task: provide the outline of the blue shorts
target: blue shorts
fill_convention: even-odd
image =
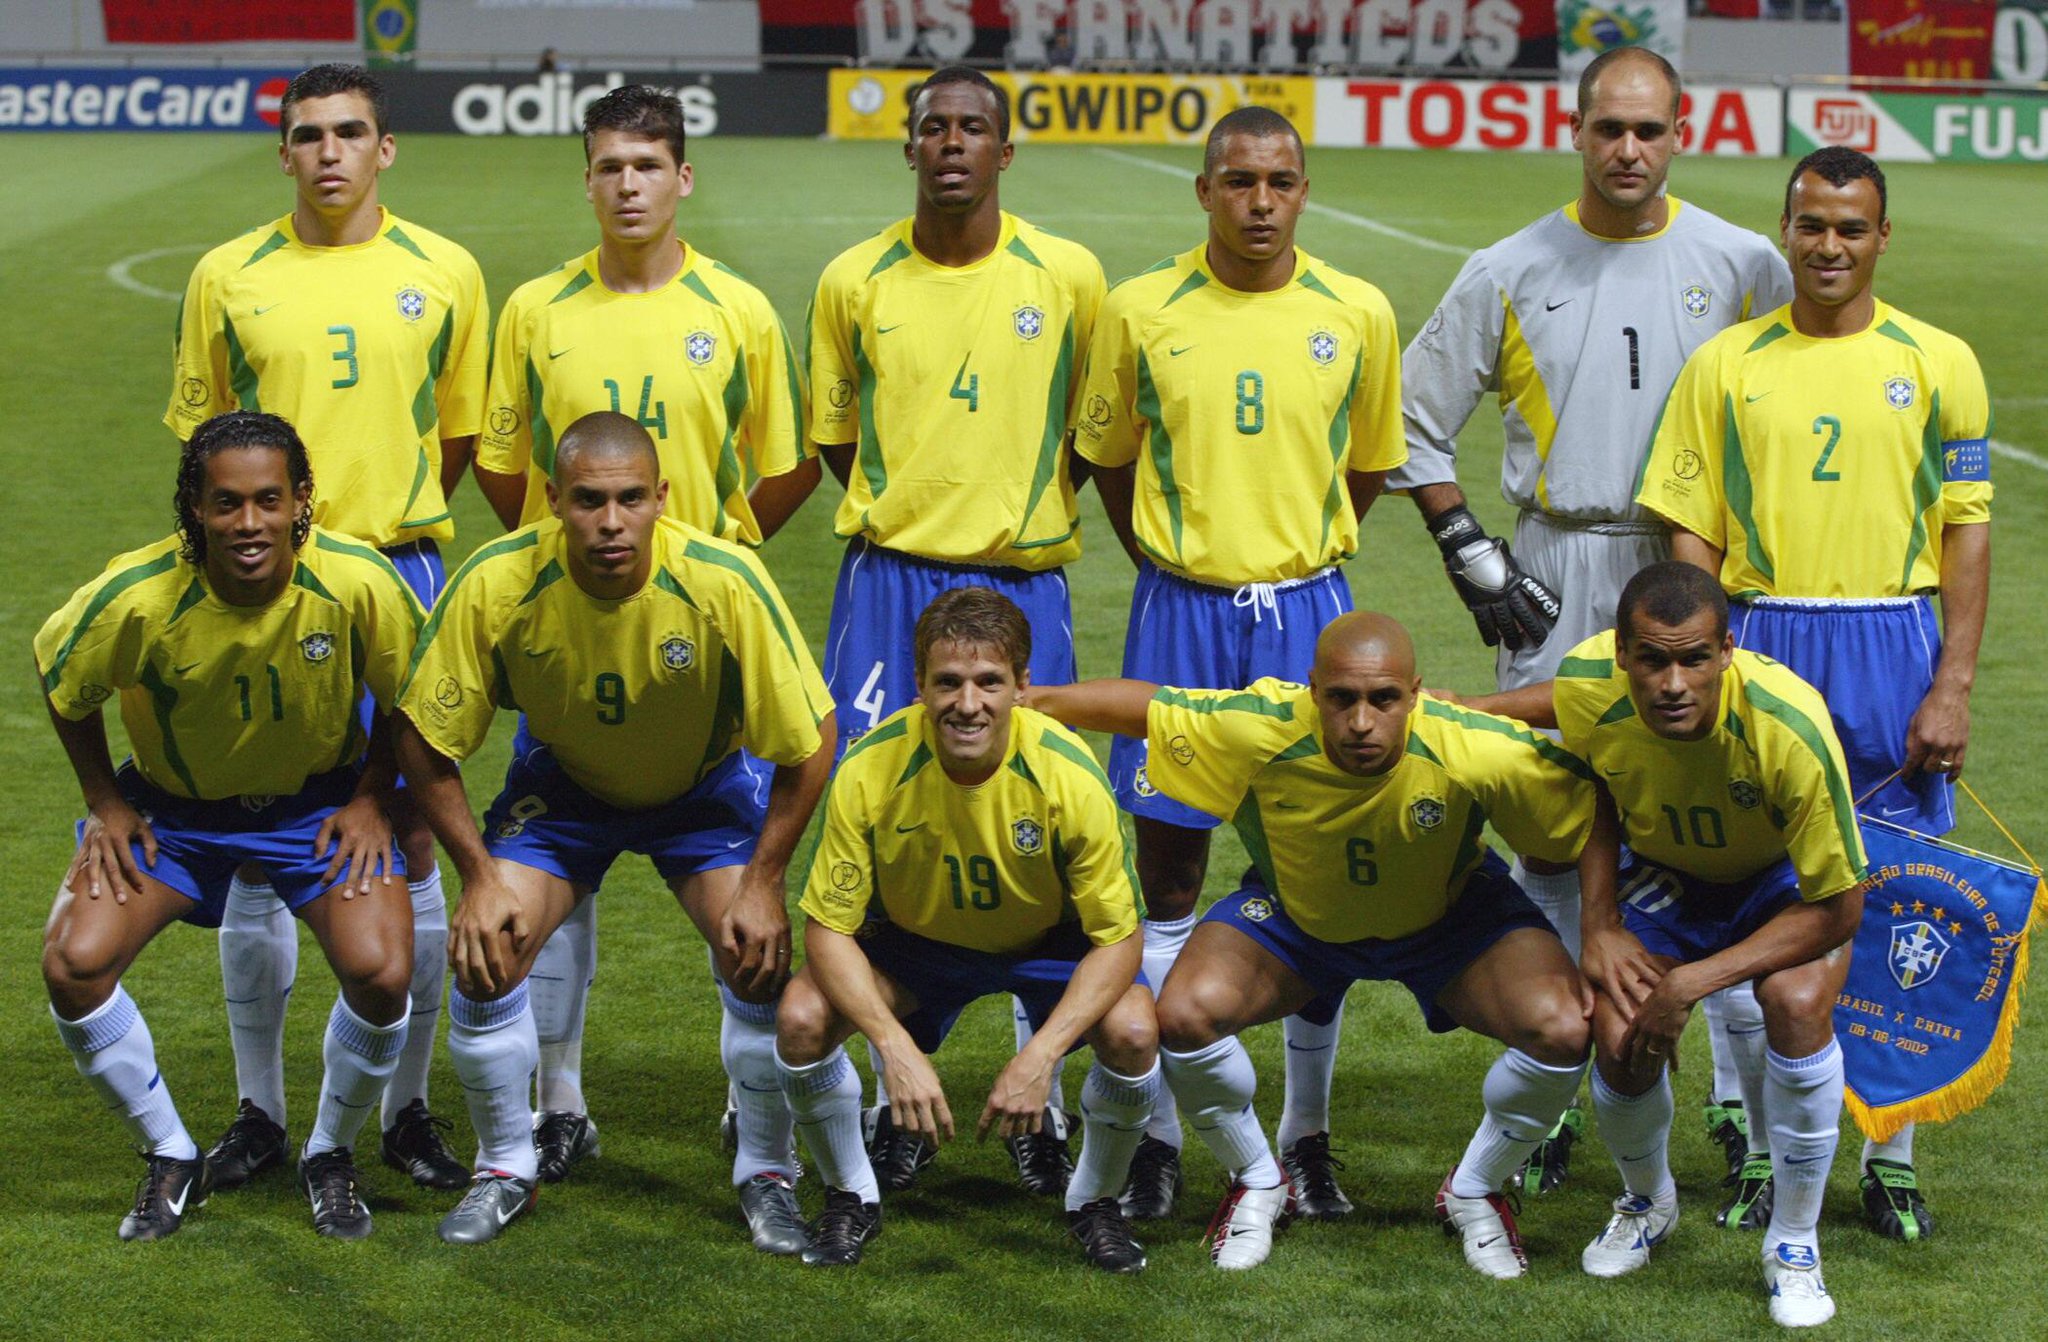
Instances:
[[[897,552],[857,537],[848,542],[835,587],[828,629],[824,674],[837,708],[838,754],[881,721],[915,700],[914,631],[918,618],[933,599],[947,591],[968,586],[985,586],[1011,599],[1021,608],[1032,630],[1031,680],[1037,684],[1066,684],[1078,678],[1068,583],[1063,569],[1034,572],[1011,568],[983,568],[943,563]]]
[[[1398,981],[1415,997],[1430,1031],[1442,1034],[1460,1027],[1436,998],[1470,965],[1508,933],[1528,926],[1556,935],[1548,919],[1513,882],[1506,862],[1490,852],[1467,880],[1464,891],[1437,922],[1409,936],[1338,943],[1323,941],[1302,930],[1256,879],[1211,907],[1202,922],[1224,924],[1244,933],[1305,981],[1318,995],[1298,1013],[1313,1024],[1330,1024],[1351,984],[1359,980]]]
[[[299,794],[287,798],[239,797],[208,801],[188,800],[163,791],[144,779],[130,760],[116,771],[116,783],[125,799],[148,819],[158,842],[156,864],[147,864],[141,844],[130,844],[137,868],[195,903],[184,921],[206,928],[220,927],[230,879],[243,863],[260,865],[280,898],[293,912],[351,878],[346,867],[331,885],[322,880],[332,854],[316,854],[314,843],[325,820],[354,796],[361,772],[352,766],[309,777]],[[390,855],[390,874],[404,879],[404,862],[395,847]],[[75,826],[75,836],[82,840],[85,823]]]
[[[1016,997],[1023,1005],[1034,1028],[1042,1026],[1064,994],[1076,965],[1094,946],[1078,924],[1061,924],[1030,950],[1015,954],[998,954],[973,950],[910,933],[883,919],[873,919],[861,928],[856,941],[872,965],[917,998],[918,1007],[901,1021],[921,1052],[935,1054],[966,1006],[984,996],[1006,994]],[[1141,971],[1136,983],[1149,987]]]
[[[616,807],[590,794],[568,776],[546,745],[529,736],[522,719],[504,788],[484,816],[483,838],[493,856],[559,876],[584,891],[596,891],[615,858],[628,851],[648,855],[665,881],[748,862],[753,853],[764,817],[769,776],[756,759],[735,750],[691,790],[661,805],[635,811]]]
[[[1135,586],[1121,674],[1125,677],[1181,688],[1233,689],[1267,676],[1302,682],[1310,670],[1319,633],[1332,619],[1353,609],[1351,590],[1340,569],[1332,568],[1297,583],[1271,586],[1270,605],[1261,598],[1268,585],[1251,585],[1234,590],[1200,584],[1166,573],[1148,562],[1141,567]],[[1119,736],[1112,739],[1109,774],[1118,802],[1127,812],[1191,829],[1214,829],[1219,820],[1156,793],[1145,776],[1146,744],[1141,740]]]
[[[385,548],[381,552],[394,566],[424,609],[431,611],[446,583],[446,571],[437,542],[428,539]],[[366,737],[374,730],[375,700],[366,692],[359,707],[360,721]],[[401,774],[396,786],[402,790],[406,785]]]
[[[1801,901],[1796,871],[1788,857],[1747,880],[1730,884],[1716,884],[1651,864],[1625,850],[1617,878],[1623,924],[1651,953],[1688,963],[1703,959],[1745,939],[1780,911]]]
[[[1911,718],[1931,687],[1942,646],[1939,625],[1929,597],[1885,601],[1793,602],[1763,598],[1731,604],[1731,628],[1738,646],[1777,660],[1816,688],[1826,701],[1848,763],[1851,792],[1859,798],[1901,767]],[[1938,837],[1954,828],[1953,786],[1944,774],[1922,773],[1910,781],[1895,778],[1864,803],[1863,810],[1892,823]]]

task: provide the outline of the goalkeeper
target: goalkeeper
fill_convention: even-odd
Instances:
[[[1563,654],[1608,626],[1621,587],[1642,566],[1670,557],[1666,527],[1630,497],[1662,403],[1688,354],[1717,332],[1790,298],[1788,270],[1768,240],[1665,193],[1666,174],[1684,132],[1678,75],[1664,59],[1639,47],[1623,47],[1597,58],[1582,75],[1570,127],[1583,164],[1580,197],[1468,259],[1427,324],[1404,353],[1402,377],[1407,463],[1388,474],[1386,488],[1410,492],[1488,646],[1500,646],[1497,683],[1505,691],[1551,679]],[[1501,494],[1520,510],[1511,545],[1482,530],[1456,480],[1456,437],[1486,392],[1497,393],[1505,436]],[[1577,873],[1516,865],[1516,881],[1549,916],[1573,956],[1579,951]],[[1562,1183],[1570,1142],[1582,1126],[1576,1108],[1531,1162],[1540,1192]],[[1732,1073],[1716,1094],[1736,1094]]]

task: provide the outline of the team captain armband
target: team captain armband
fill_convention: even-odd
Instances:
[[[1943,443],[1943,483],[1989,482],[1990,478],[1988,440],[1984,438],[1949,440]]]

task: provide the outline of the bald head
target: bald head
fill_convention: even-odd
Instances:
[[[592,462],[644,458],[655,475],[659,475],[659,458],[654,440],[644,427],[633,418],[611,410],[589,413],[573,422],[558,441],[552,478],[559,484],[566,481],[578,461]]]
[[[1390,616],[1371,611],[1353,611],[1332,621],[1319,636],[1315,653],[1315,665],[1320,672],[1331,673],[1343,667],[1372,663],[1392,677],[1404,680],[1411,679],[1416,675],[1416,658],[1411,638],[1403,626]]]
[[[1628,45],[1608,50],[1594,59],[1581,74],[1577,92],[1577,109],[1582,120],[1591,119],[1605,80],[1619,81],[1625,75],[1646,76],[1662,83],[1669,92],[1671,115],[1675,121],[1679,111],[1682,94],[1681,77],[1669,61],[1658,53],[1642,46]]]

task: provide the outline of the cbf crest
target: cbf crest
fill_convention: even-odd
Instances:
[[[694,642],[680,635],[670,635],[660,643],[659,649],[663,664],[670,671],[685,671],[693,665],[695,652]]]
[[[1729,782],[1728,789],[1731,798],[1738,807],[1747,810],[1753,810],[1761,803],[1762,795],[1759,785],[1753,781],[1745,779],[1736,779]]]
[[[1032,305],[1025,305],[1017,308],[1013,316],[1014,331],[1021,340],[1030,341],[1037,339],[1043,331],[1045,318],[1042,309]]]
[[[1239,915],[1247,921],[1262,922],[1270,918],[1274,910],[1269,900],[1261,897],[1248,897],[1240,904]]]
[[[1014,847],[1019,854],[1032,857],[1042,849],[1044,841],[1044,830],[1037,820],[1028,817],[1016,819],[1011,828],[1011,836]]]
[[[1310,335],[1308,345],[1311,358],[1318,366],[1328,366],[1336,359],[1338,351],[1338,338],[1333,332],[1319,329]]]
[[[424,315],[426,306],[425,296],[417,287],[407,286],[398,291],[396,296],[397,308],[401,316],[409,322],[416,322]]]
[[[684,341],[684,350],[686,358],[694,365],[703,366],[711,362],[716,352],[716,339],[708,332],[700,330],[689,334]]]
[[[1888,964],[1893,979],[1905,990],[1923,985],[1934,978],[1952,945],[1933,924],[1923,921],[1893,925]]]
[[[1914,404],[1916,389],[1914,382],[1908,377],[1893,377],[1884,383],[1884,393],[1888,405],[1897,410],[1907,410]]]
[[[335,646],[333,635],[320,632],[309,635],[299,642],[305,659],[310,663],[318,664],[327,660],[332,654]]]
[[[1692,282],[1681,291],[1681,300],[1683,308],[1689,317],[1696,319],[1705,317],[1710,312],[1712,297],[1710,291],[1700,284]]]
[[[1443,823],[1446,813],[1444,804],[1441,800],[1431,797],[1417,799],[1411,806],[1410,815],[1417,828],[1426,831],[1433,831]]]

